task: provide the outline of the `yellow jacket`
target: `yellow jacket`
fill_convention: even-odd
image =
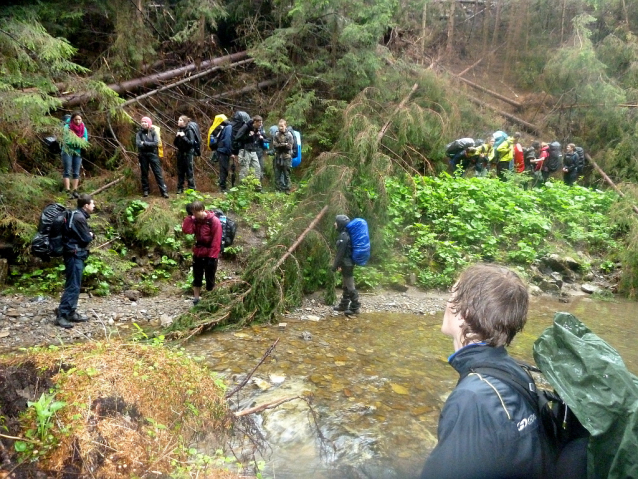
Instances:
[[[497,149],[499,160],[499,162],[505,162],[505,161],[509,162],[513,160],[514,152],[514,137],[509,137],[499,145]]]

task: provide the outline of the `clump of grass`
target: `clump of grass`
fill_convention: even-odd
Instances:
[[[78,476],[121,477],[141,477],[152,471],[156,474],[169,474],[188,463],[190,445],[203,433],[212,434],[222,439],[231,425],[224,395],[225,386],[205,369],[179,351],[169,350],[156,340],[154,345],[117,342],[98,342],[51,350],[31,350],[24,356],[3,361],[6,365],[35,364],[38,369],[59,371],[51,377],[57,399],[67,405],[56,413],[55,426],[51,429],[58,446],[40,460],[39,465],[46,470],[60,472],[72,462]],[[238,476],[203,468],[199,473],[214,478]],[[22,427],[26,430],[37,428],[33,415],[24,415]]]

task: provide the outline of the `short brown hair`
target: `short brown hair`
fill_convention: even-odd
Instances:
[[[254,116],[253,116],[252,120],[255,121],[263,121],[263,119],[260,115],[256,115]]]
[[[205,210],[205,208],[204,204],[200,201],[193,201],[190,206],[193,213],[203,211]]]
[[[461,326],[464,345],[471,341],[482,341],[493,347],[509,345],[517,333],[521,331],[526,323],[527,317],[529,298],[526,286],[518,275],[510,269],[501,266],[490,264],[478,264],[471,266],[462,273],[452,290],[453,296],[450,300],[453,313],[459,313],[465,323]]]
[[[84,207],[86,205],[90,204],[92,200],[92,196],[88,194],[84,193],[80,194],[77,200],[77,208],[80,209]]]

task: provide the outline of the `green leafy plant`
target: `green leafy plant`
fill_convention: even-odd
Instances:
[[[52,419],[56,412],[64,407],[67,403],[60,401],[55,401],[55,393],[42,393],[37,402],[27,401],[28,409],[26,413],[27,417],[33,416],[36,427],[35,429],[28,429],[24,435],[32,441],[16,441],[13,446],[17,452],[28,455],[43,455],[53,448],[57,442],[54,436],[50,432],[53,426]]]

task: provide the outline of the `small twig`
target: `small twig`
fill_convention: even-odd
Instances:
[[[0,434],[0,437],[6,438],[7,439],[23,441],[28,442],[35,444],[40,444],[40,442],[38,441],[32,440],[25,438],[16,437],[3,434]]]
[[[93,249],[99,249],[115,241],[120,239],[120,236],[116,236],[116,237],[103,244],[98,246],[95,248]]]
[[[257,406],[247,409],[242,410],[234,413],[234,417],[240,417],[264,411],[264,410],[271,409],[280,405],[284,403],[289,402],[296,399],[303,399],[303,396],[296,396],[290,397],[282,398]]]
[[[273,351],[281,338],[277,338],[277,339],[268,349],[264,354],[261,359],[258,363],[242,382],[229,392],[225,394],[226,400],[236,393],[246,385],[250,379],[257,369]]]
[[[93,196],[105,190],[118,183],[124,179],[124,176],[121,176],[121,177],[113,181],[112,181],[89,194]]]

